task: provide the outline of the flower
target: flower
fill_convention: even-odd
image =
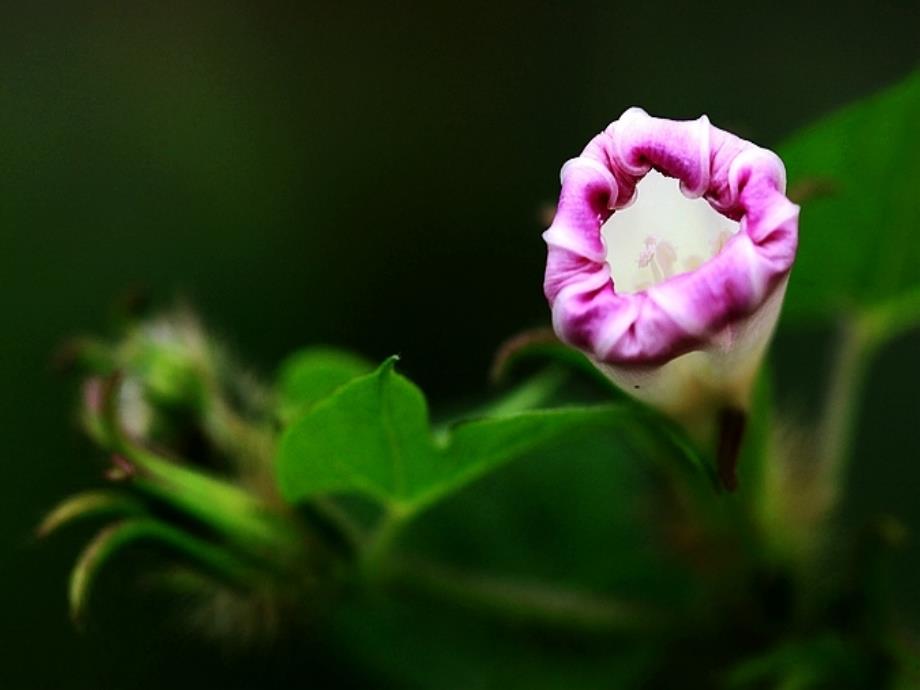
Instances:
[[[678,419],[700,437],[711,436],[721,410],[746,410],[755,375],[776,322],[797,247],[798,207],[785,196],[785,169],[776,154],[711,125],[706,115],[694,121],[676,121],[652,117],[639,108],[631,108],[588,143],[582,154],[563,165],[561,195],[553,222],[543,236],[549,248],[544,288],[552,310],[554,330],[562,340],[582,351],[621,388]]]

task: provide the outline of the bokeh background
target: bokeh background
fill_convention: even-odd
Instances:
[[[231,654],[183,633],[156,595],[140,596],[113,571],[88,629],[78,634],[66,618],[66,573],[86,534],[77,529],[42,545],[30,535],[41,514],[68,492],[95,483],[102,467],[73,424],[74,385],[50,367],[55,348],[68,336],[105,329],[117,300],[140,289],[161,304],[185,296],[254,368],[269,376],[280,357],[304,343],[335,343],[378,359],[398,351],[406,370],[436,402],[481,392],[494,346],[515,330],[543,323],[541,215],[557,193],[559,165],[630,104],[677,119],[707,113],[713,122],[769,146],[826,111],[894,82],[917,63],[918,10],[913,2],[813,3],[782,10],[770,2],[751,5],[665,2],[307,3],[258,2],[4,3],[0,20],[0,382],[0,687],[13,688],[281,687],[312,679],[361,686],[366,680],[322,640]],[[884,509],[920,528],[917,370],[913,363],[920,339],[910,335],[889,348],[871,379],[854,474],[854,513]],[[808,410],[824,365],[825,332],[780,338],[774,353],[784,401]],[[920,560],[914,543],[901,564],[905,606],[920,608],[920,594],[911,588]]]

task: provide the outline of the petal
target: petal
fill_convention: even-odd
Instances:
[[[739,328],[785,283],[796,251],[798,208],[784,196],[785,172],[777,155],[710,125],[705,116],[693,121],[672,121],[653,117],[634,107],[590,142],[581,155],[564,166],[558,211],[550,228],[543,234],[549,249],[544,288],[553,311],[553,324],[563,340],[586,351],[597,362],[609,365],[660,365],[686,353],[716,348],[727,327]],[[720,213],[740,223],[740,232],[729,240],[721,252],[691,272],[676,275],[641,292],[618,294],[611,278],[600,228],[612,213],[623,213],[635,196],[637,183],[652,169],[679,180],[685,196],[702,196]]]

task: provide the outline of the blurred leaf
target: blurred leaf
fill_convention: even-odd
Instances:
[[[503,417],[545,406],[558,396],[564,384],[569,378],[568,373],[560,368],[550,367],[528,378],[519,386],[481,407],[476,408],[472,413],[467,410],[460,419],[468,419],[472,417]]]
[[[627,406],[607,405],[607,406],[563,408],[525,412],[510,416],[464,422],[454,428],[446,447],[431,464],[424,499],[431,500],[466,484],[497,466],[570,433],[582,433],[592,427],[607,425],[618,427],[634,417]]]
[[[429,426],[427,405],[421,390],[394,370],[395,359],[389,359],[373,373],[351,381],[292,424],[283,435],[277,459],[279,481],[283,494],[290,500],[299,500],[325,492],[358,492],[393,505],[416,508],[466,484],[490,470],[561,435],[592,426],[621,424],[632,415],[627,406],[605,406],[534,411],[462,423],[435,438]]]
[[[659,650],[645,640],[604,641],[596,645],[574,643],[571,639],[529,634],[521,627],[467,617],[460,611],[422,605],[399,597],[378,598],[356,602],[339,610],[332,633],[348,649],[351,662],[376,674],[374,686],[413,689],[434,688],[441,690],[485,690],[493,688],[526,688],[530,690],[549,690],[585,688],[614,688],[621,690],[646,688],[660,660]]]
[[[920,650],[915,639],[901,631],[891,637],[887,643],[895,663],[895,671],[892,686],[893,690],[910,690],[920,687]]]
[[[655,628],[655,611],[664,610],[681,622],[692,620],[695,635],[704,627],[701,616],[685,614],[695,601],[711,610],[712,600],[693,587],[692,575],[669,546],[678,537],[687,549],[702,527],[676,507],[658,463],[636,439],[647,427],[596,424],[531,450],[525,462],[509,463],[433,506],[423,519],[413,522],[404,536],[404,549],[460,572],[480,574],[479,585],[442,596],[424,586],[385,597],[366,597],[337,612],[334,633],[355,659],[393,687],[454,689],[511,687],[544,688],[620,688],[677,687],[652,681],[667,672],[661,657],[666,648],[655,635],[680,635],[677,625],[636,633],[634,628]],[[522,615],[509,617],[507,610],[491,612],[475,599],[497,583],[505,606],[521,605],[520,595],[545,586],[563,591],[596,595],[599,599],[635,603],[653,615],[632,617],[620,632],[608,622],[594,630],[573,630],[570,612],[564,626]],[[711,502],[720,502],[701,473],[691,473]],[[600,619],[607,614],[601,605],[592,614]],[[506,583],[515,583],[522,588],[503,592]],[[414,576],[424,579],[427,571],[419,570]],[[674,450],[664,443],[657,451]],[[701,554],[695,558],[720,558]]]
[[[916,236],[920,215],[920,70],[897,85],[862,102],[850,105],[798,133],[778,149],[788,170],[790,195],[801,199],[800,248],[786,304],[787,314],[801,321],[818,317],[831,317],[854,308],[877,306],[920,286],[920,244]]]
[[[767,462],[770,451],[771,435],[774,430],[773,389],[772,368],[767,361],[762,368],[755,382],[738,462],[739,485],[738,492],[753,512],[760,510],[765,499],[766,476],[773,468],[769,467]]]
[[[498,574],[510,574],[527,581],[545,582],[636,599],[666,600],[679,593],[674,581],[684,577],[672,559],[662,557],[660,541],[678,520],[683,531],[693,529],[687,516],[676,517],[677,505],[690,506],[683,496],[675,497],[671,484],[675,476],[672,464],[679,464],[681,488],[692,485],[712,503],[721,504],[704,475],[695,471],[681,458],[661,456],[675,454],[669,445],[648,446],[642,437],[650,435],[645,427],[617,424],[595,424],[581,427],[564,437],[532,448],[525,462],[506,464],[483,478],[473,487],[463,488],[432,507],[424,520],[415,520],[405,538],[406,545],[444,564]]]
[[[726,679],[726,687],[730,690],[743,690],[749,688],[774,687],[793,690],[809,690],[813,688],[874,688],[883,687],[884,673],[874,667],[858,645],[832,632],[814,637],[788,641],[740,663],[730,671]]]
[[[284,423],[288,423],[316,403],[329,395],[342,385],[357,377],[371,372],[374,367],[370,362],[352,353],[339,349],[324,347],[313,347],[301,350],[291,356],[282,364],[277,385],[279,416]]]

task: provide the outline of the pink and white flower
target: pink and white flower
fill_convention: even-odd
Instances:
[[[798,207],[785,196],[785,169],[780,159],[772,152],[711,125],[705,116],[690,122],[653,118],[639,108],[631,108],[588,143],[582,154],[563,165],[561,198],[552,224],[543,236],[549,248],[544,289],[552,309],[554,329],[562,340],[584,351],[600,369],[628,392],[665,411],[704,435],[711,435],[714,409],[746,409],[754,377],[776,322],[797,247]]]

